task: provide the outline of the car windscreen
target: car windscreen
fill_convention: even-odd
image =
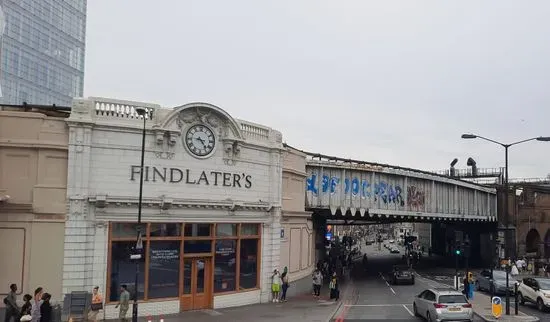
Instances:
[[[443,295],[439,296],[439,303],[442,304],[462,303],[467,303],[467,301],[464,295],[460,295],[456,294],[458,295]]]

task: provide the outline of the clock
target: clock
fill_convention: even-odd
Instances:
[[[187,131],[185,137],[185,144],[190,153],[198,157],[205,157],[211,154],[215,147],[216,141],[215,136],[212,130],[208,127],[201,124],[197,124],[190,127]]]

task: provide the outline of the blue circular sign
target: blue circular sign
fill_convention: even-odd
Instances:
[[[500,305],[501,303],[501,299],[498,297],[494,297],[492,301],[494,303],[492,304]]]

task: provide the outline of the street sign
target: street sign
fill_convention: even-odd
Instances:
[[[492,313],[495,318],[500,318],[502,315],[502,301],[500,297],[492,297]]]
[[[330,241],[332,240],[332,233],[328,232],[330,233],[326,233],[325,238]]]

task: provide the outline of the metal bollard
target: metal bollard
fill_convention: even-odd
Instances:
[[[519,307],[518,300],[518,282],[515,282],[514,285],[514,297],[515,305],[514,311],[515,309],[515,315],[518,315],[518,305]]]

